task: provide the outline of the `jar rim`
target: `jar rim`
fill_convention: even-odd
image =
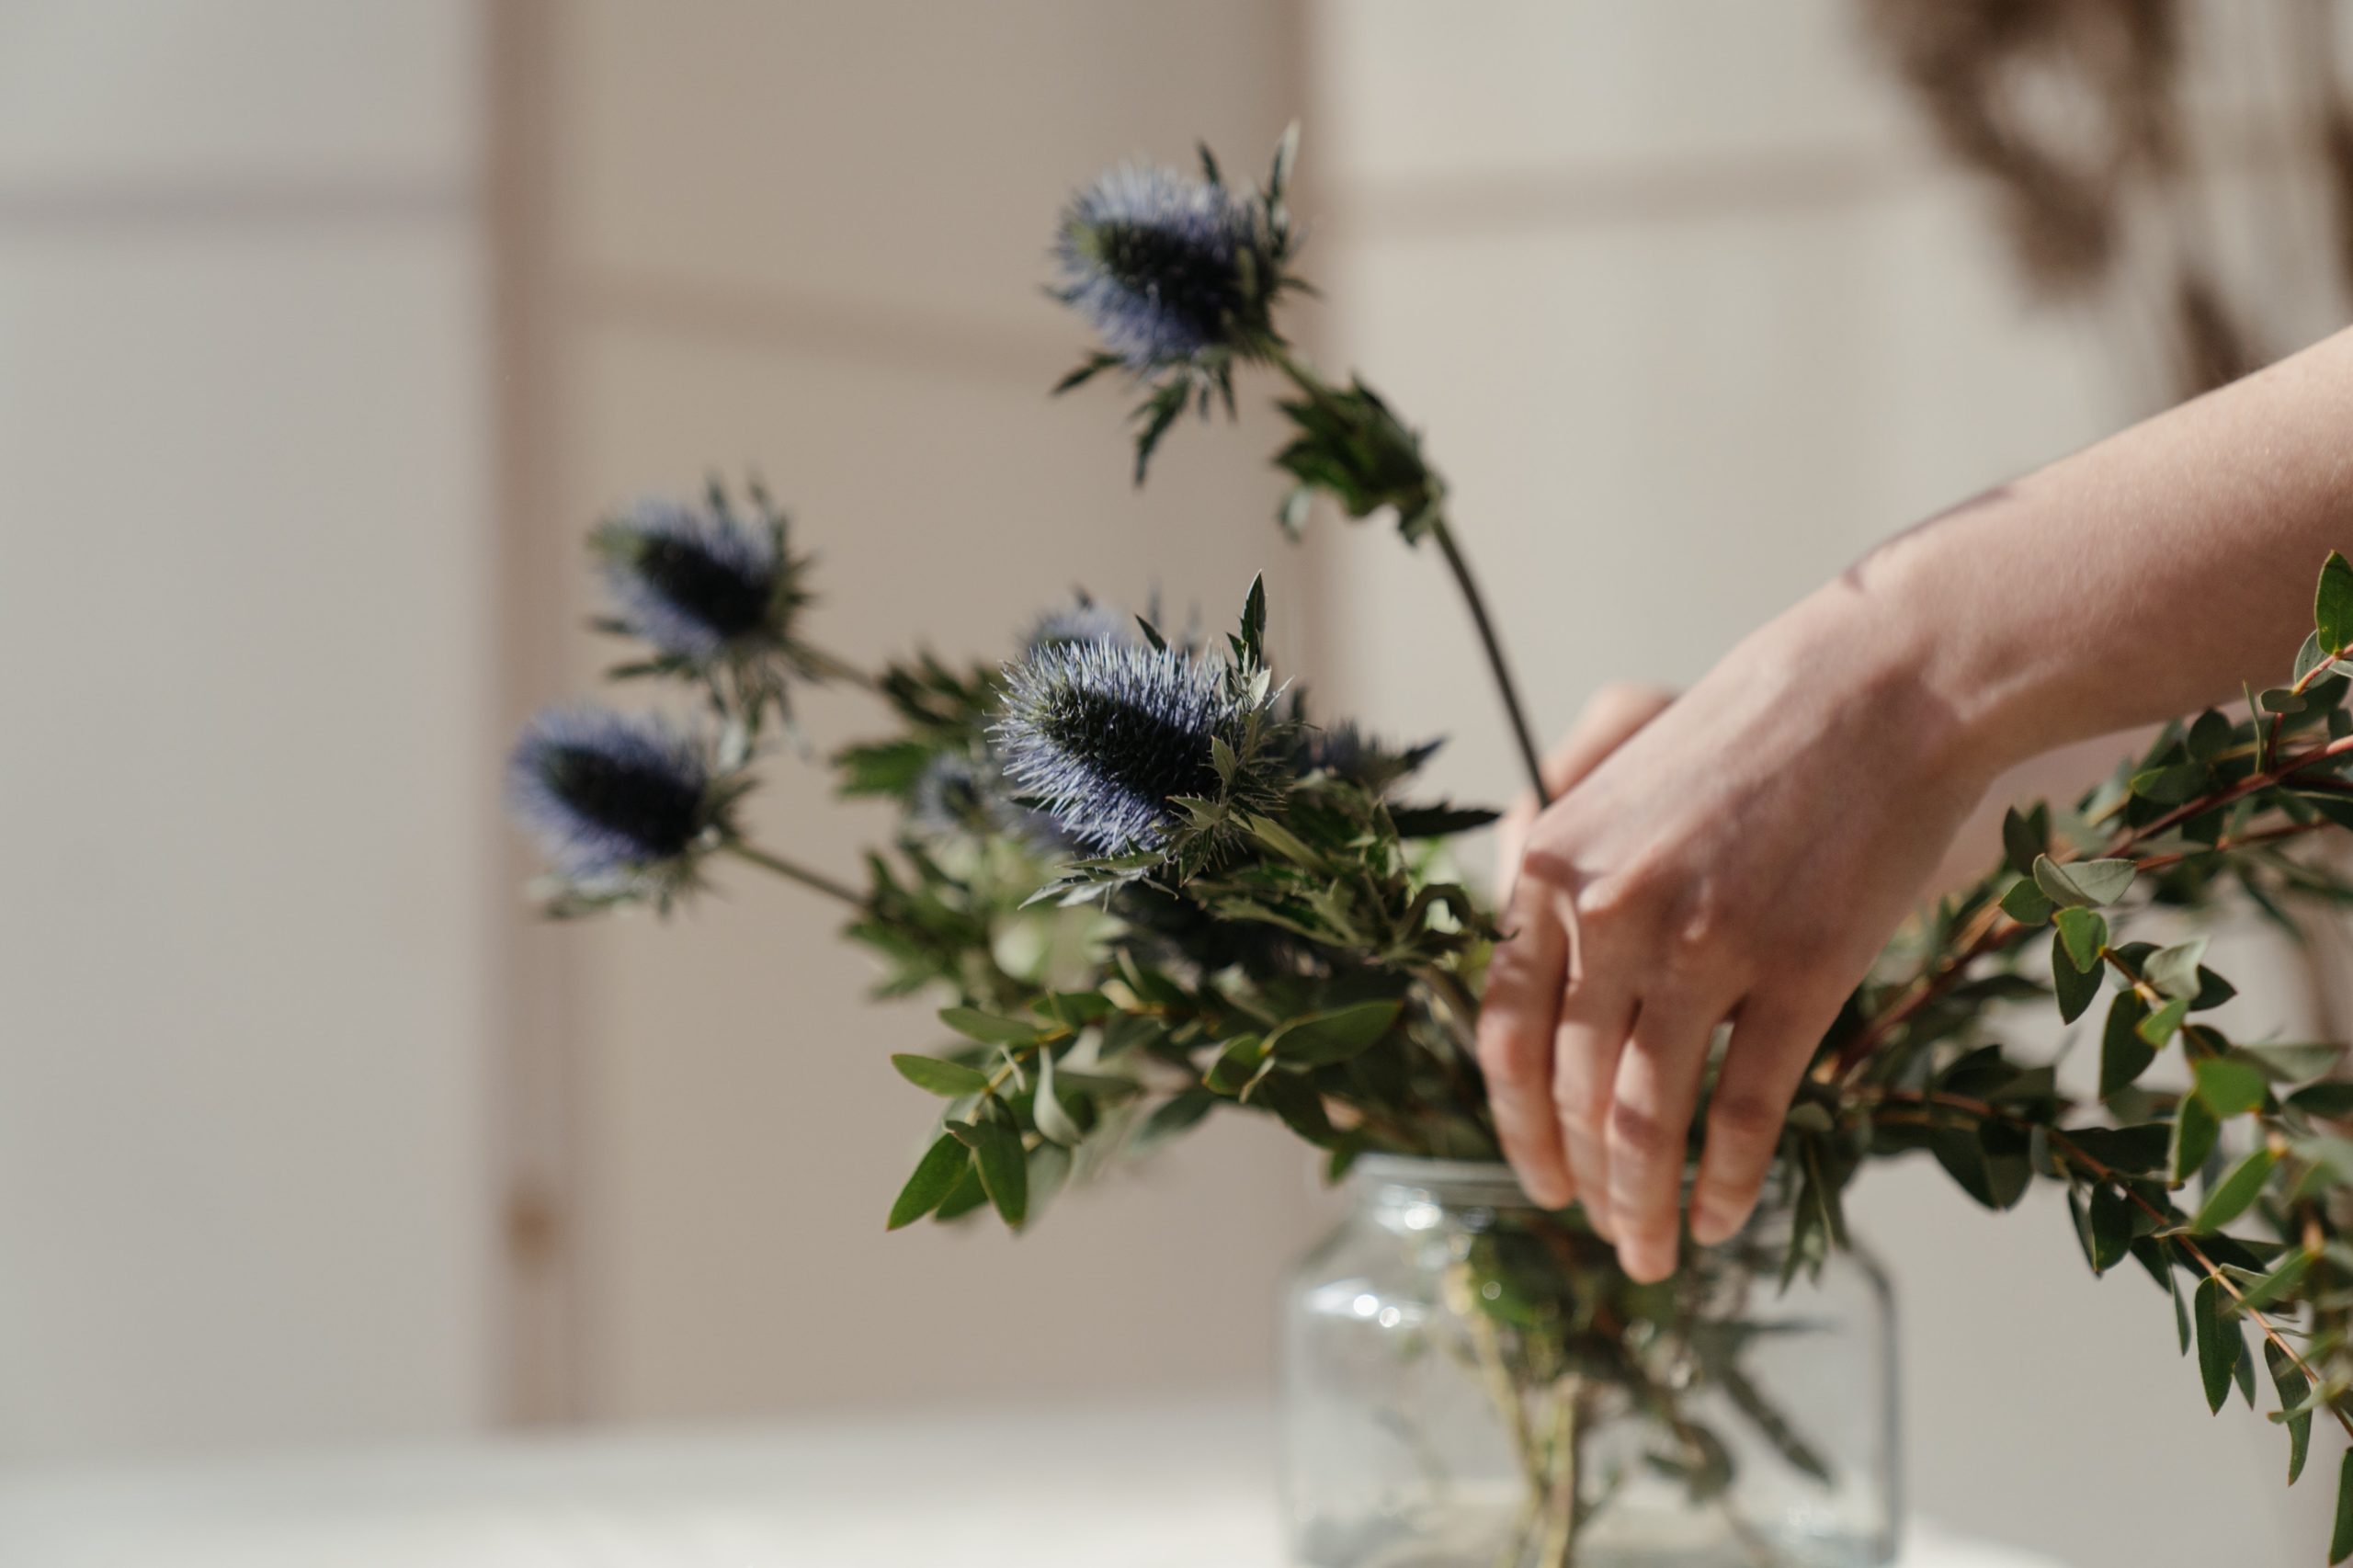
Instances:
[[[1489,1207],[1521,1207],[1540,1212],[1549,1212],[1527,1194],[1513,1168],[1504,1162],[1453,1159],[1388,1153],[1369,1153],[1358,1157],[1347,1169],[1348,1185],[1370,1190],[1384,1187],[1427,1191],[1437,1197]],[[1788,1224],[1790,1218],[1779,1182],[1768,1179],[1766,1190],[1743,1230],[1748,1235]],[[1684,1173],[1685,1198],[1688,1202],[1694,1172]]]

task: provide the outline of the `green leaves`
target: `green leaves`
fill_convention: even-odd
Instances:
[[[2353,567],[2340,552],[2332,551],[2324,564],[2315,593],[2314,631],[2325,651],[2333,655],[2344,654],[2353,644]]]
[[[1008,1227],[1018,1231],[1026,1221],[1029,1199],[1028,1160],[1020,1135],[999,1121],[984,1120],[975,1123],[950,1123],[948,1131],[972,1150],[983,1189]]]
[[[2002,837],[2006,864],[2021,877],[2030,877],[2036,862],[2045,855],[2049,843],[2049,809],[2039,801],[2029,812],[2022,813],[2015,807],[2006,811],[2002,827]]]
[[[2208,945],[2208,938],[2201,937],[2156,950],[2142,963],[2142,977],[2165,996],[2186,1000],[2196,999],[2201,987],[2200,964]]]
[[[2332,1568],[2353,1555],[2353,1451],[2348,1451],[2340,1466],[2336,1506],[2329,1559]],[[2332,554],[2332,562],[2339,559]]]
[[[2200,1233],[2217,1233],[2241,1215],[2261,1193],[2278,1160],[2268,1146],[2258,1148],[2242,1159],[2217,1183],[2191,1222],[2192,1229]]]
[[[2193,1333],[2204,1392],[2211,1413],[2218,1413],[2227,1399],[2236,1361],[2245,1352],[2244,1336],[2235,1323],[2226,1324],[2223,1318],[2223,1292],[2220,1278],[2210,1276],[2200,1284],[2193,1298],[2192,1312]]]
[[[2130,859],[2108,858],[2059,863],[2043,855],[2037,858],[2031,869],[2035,883],[2058,908],[2101,906],[2115,903],[2130,890],[2138,869]]]
[[[2219,1119],[2226,1119],[2259,1108],[2267,1095],[2267,1081],[2261,1070],[2234,1057],[2216,1055],[2200,1060],[2193,1068],[2197,1095]]]
[[[2029,876],[2020,876],[2005,893],[2000,902],[2001,909],[2013,919],[2025,926],[2039,926],[2050,920],[2056,906]]]
[[[1039,1038],[1039,1030],[1032,1026],[964,1006],[950,1006],[940,1010],[938,1016],[942,1023],[958,1032],[983,1043],[1018,1046],[1033,1045]]]
[[[2176,1114],[2170,1161],[2173,1180],[2177,1184],[2187,1180],[2201,1167],[2212,1151],[2219,1135],[2219,1122],[2205,1100],[2198,1095],[2184,1096]]]
[[[1083,1140],[1083,1131],[1060,1099],[1056,1083],[1056,1062],[1051,1051],[1041,1051],[1038,1056],[1038,1082],[1033,1099],[1032,1120],[1041,1137],[1064,1147],[1074,1146]]]
[[[1267,1050],[1275,1059],[1291,1066],[1313,1067],[1349,1061],[1377,1042],[1395,1024],[1403,1005],[1394,999],[1365,1002],[1331,1010],[1305,1015],[1279,1026],[1267,1037]]]
[[[951,1134],[943,1134],[931,1144],[892,1204],[885,1229],[897,1231],[934,1211],[968,1169],[968,1153],[962,1143]]]
[[[931,1093],[950,1098],[987,1092],[991,1083],[987,1074],[971,1066],[924,1055],[899,1053],[890,1057],[892,1065],[910,1083]]]
[[[2099,1084],[2099,1096],[2105,1099],[2134,1083],[2154,1061],[2157,1051],[2139,1033],[2139,1027],[2148,1015],[2147,1005],[2135,991],[2120,992],[2111,1005],[2103,1031]]]
[[[2143,1019],[2137,1028],[2141,1036],[2151,1047],[2160,1049],[2173,1038],[2186,1018],[2190,1005],[2186,1001],[2175,1000],[2167,1003]]]
[[[2300,1477],[2308,1457],[2313,1422],[2313,1411],[2302,1407],[2311,1392],[2311,1382],[2278,1345],[2266,1340],[2264,1352],[2280,1405],[2280,1414],[2274,1417],[2288,1427],[2291,1442],[2287,1483],[2292,1487]]]
[[[2100,964],[2108,936],[2107,923],[2100,915],[2086,907],[2061,907],[2056,916],[2059,950],[2077,971],[2096,973]]]

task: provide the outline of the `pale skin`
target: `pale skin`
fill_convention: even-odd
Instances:
[[[2276,686],[2311,623],[2312,585],[2329,549],[2353,550],[2353,330],[1953,509],[1893,540],[1744,640],[1686,694],[1615,687],[1597,697],[1545,765],[1552,805],[1506,823],[1506,909],[1483,1005],[1477,1048],[1504,1151],[1532,1199],[1552,1208],[1579,1201],[1635,1279],[1665,1278],[1677,1266],[1687,1135],[1718,1026],[1731,1025],[1688,1209],[1691,1238],[1710,1245],[1736,1233],[1755,1206],[1797,1085],[1844,1000],[1924,891],[1963,821],[2006,768],[2062,745],[2238,699],[2242,685]]]

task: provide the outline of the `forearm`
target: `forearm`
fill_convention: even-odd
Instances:
[[[2353,335],[2347,332],[2265,370],[1971,501],[1887,543],[1791,613],[1801,635],[1876,651],[1864,664],[1904,671],[1946,737],[1963,738],[1974,762],[1995,768],[2075,740],[2193,710],[2279,681],[2285,655],[2310,625],[2312,577],[2327,549],[2353,546]]]

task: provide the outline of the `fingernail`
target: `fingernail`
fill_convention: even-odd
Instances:
[[[1620,1268],[1637,1284],[1657,1283],[1674,1273],[1675,1258],[1671,1250],[1665,1251],[1638,1244],[1620,1246],[1619,1251]]]

